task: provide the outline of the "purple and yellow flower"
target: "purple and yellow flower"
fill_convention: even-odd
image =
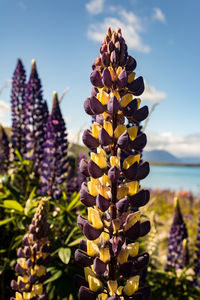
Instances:
[[[138,130],[138,124],[148,116],[148,107],[140,107],[141,100],[137,97],[144,92],[144,83],[142,77],[135,78],[136,60],[128,54],[126,44],[119,29],[115,32],[109,28],[100,50],[100,55],[93,64],[90,79],[93,86],[91,97],[85,100],[84,107],[86,113],[95,117],[90,130],[85,130],[83,134],[83,142],[91,150],[89,161],[81,160],[80,169],[85,176],[89,177],[88,182],[83,183],[80,192],[80,200],[88,209],[88,218],[78,216],[78,225],[87,239],[81,242],[80,247],[75,253],[75,259],[84,268],[85,278],[79,278],[79,296],[80,300],[91,299],[119,299],[150,299],[150,291],[148,287],[140,287],[140,281],[144,280],[149,259],[148,253],[139,254],[139,247],[138,238],[147,234],[150,230],[150,221],[142,219],[139,208],[149,202],[149,191],[139,188],[139,181],[147,176],[149,172],[149,163],[140,163],[140,154],[134,154],[132,150],[140,151],[145,145]],[[125,157],[120,154],[130,150],[132,154]],[[130,121],[132,126],[126,124]]]
[[[30,225],[29,224],[28,233],[24,237],[22,242],[24,247],[20,247],[17,252],[18,261],[15,267],[15,271],[19,274],[16,280],[11,280],[11,285],[12,289],[16,291],[15,293],[15,297],[12,297],[11,300],[21,300],[25,299],[38,300],[47,300],[48,298],[45,288],[44,282],[50,277],[50,272],[47,272],[46,266],[48,265],[50,258],[50,244],[48,238],[49,232],[49,228],[47,220],[48,218],[48,214],[47,203],[46,199],[42,199],[38,207]]]
[[[6,171],[7,171],[8,168],[6,167],[8,166],[7,163],[9,159],[10,149],[9,144],[8,137],[3,127],[1,125],[0,130],[0,174]]]

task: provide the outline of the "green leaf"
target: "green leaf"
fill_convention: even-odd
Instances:
[[[59,270],[55,272],[54,272],[49,279],[45,281],[45,284],[56,280],[60,277],[61,277],[62,273],[62,272],[63,271]]]
[[[72,247],[80,243],[80,241],[84,238],[82,237],[79,238],[72,242],[68,244],[68,247]]]
[[[74,193],[71,198],[70,201],[71,201],[67,208],[67,211],[71,211],[72,210],[80,204],[81,204],[80,199],[80,193]]]
[[[60,248],[58,252],[58,255],[62,262],[66,264],[68,264],[70,260],[71,254],[71,249],[69,248]]]
[[[67,244],[76,230],[77,230],[77,227],[74,227],[71,231],[67,237],[65,241],[66,246]]]
[[[22,205],[18,202],[14,200],[6,200],[2,203],[4,203],[3,206],[4,208],[13,209],[18,211],[23,212],[24,209],[23,209]]]
[[[19,151],[18,150],[17,148],[15,151],[15,152],[20,162],[24,161],[22,159],[22,157]]]
[[[2,226],[14,220],[16,218],[14,217],[10,218],[4,220],[0,220],[0,226]]]

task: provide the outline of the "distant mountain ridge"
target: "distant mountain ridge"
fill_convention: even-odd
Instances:
[[[143,154],[143,159],[146,160],[154,162],[161,162],[178,163],[200,163],[200,157],[183,157],[179,158],[175,156],[169,152],[164,150],[152,150],[150,151],[144,151]]]

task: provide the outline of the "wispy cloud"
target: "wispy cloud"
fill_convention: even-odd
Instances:
[[[106,0],[90,0],[85,6],[87,11],[91,14],[95,14],[94,15],[101,13],[103,10],[104,5],[105,1]]]
[[[158,103],[165,99],[167,95],[166,94],[164,91],[158,91],[154,86],[150,85],[148,85],[145,81],[145,90],[141,97],[143,99],[141,100],[150,101],[154,103]]]
[[[158,133],[157,133],[149,131],[147,132],[148,140],[147,147],[144,149],[148,150],[152,150],[157,149],[164,150],[168,151],[176,156],[182,158],[180,157],[200,156],[200,133],[192,135],[186,136],[177,136],[170,132]]]
[[[146,53],[150,53],[150,49],[149,45],[147,45],[142,41],[142,37],[140,35],[144,30],[141,19],[132,12],[129,12],[122,8],[120,9],[115,10],[115,16],[113,17],[108,17],[104,19],[101,23],[95,23],[90,25],[88,29],[87,35],[89,39],[100,42],[102,41],[109,26],[112,26],[110,27],[116,30],[119,26],[122,30],[123,35],[128,45],[129,49],[136,50],[140,52]]]
[[[159,21],[163,23],[166,23],[166,18],[164,14],[160,8],[154,8],[153,17],[153,19]]]

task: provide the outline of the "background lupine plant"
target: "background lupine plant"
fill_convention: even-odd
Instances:
[[[16,149],[19,151],[21,155],[23,155],[24,149],[24,143],[23,114],[24,105],[25,97],[26,79],[26,75],[24,67],[21,60],[19,59],[18,59],[16,68],[13,75],[12,83],[11,100],[12,122],[12,133],[11,138],[14,158],[16,159],[16,155],[15,151]]]
[[[194,286],[200,287],[200,208],[199,210],[198,225],[197,241],[196,248],[196,252],[195,267],[194,269],[196,277],[197,277],[194,281]]]
[[[25,137],[24,154],[24,158],[28,159],[33,161],[34,169],[36,173],[39,171],[40,164],[43,157],[44,136],[45,132],[46,122],[48,116],[48,112],[47,105],[43,99],[41,82],[37,70],[35,60],[33,60],[32,65],[30,77],[28,82],[26,86],[24,107],[23,111],[24,115],[24,133]]]
[[[8,138],[6,133],[3,127],[1,125],[0,128],[0,174],[6,171],[7,171],[8,165],[6,163],[9,159],[9,153],[10,151]]]
[[[60,108],[58,99],[56,91],[54,92],[53,99],[53,104],[52,111],[48,118],[46,128],[44,147],[44,154],[43,159],[41,164],[40,189],[40,194],[52,196],[56,199],[62,195],[61,184],[66,180],[67,176],[67,148],[68,146],[66,129],[65,125]]]
[[[75,260],[84,267],[85,279],[81,277],[76,278],[79,289],[79,296],[81,300],[90,299],[149,299],[150,291],[148,287],[138,287],[144,280],[149,259],[148,253],[138,254],[139,244],[136,240],[140,237],[146,235],[150,229],[150,221],[141,219],[141,214],[138,208],[146,204],[149,200],[149,192],[145,190],[139,190],[139,181],[147,176],[149,172],[149,166],[147,162],[140,164],[140,155],[130,155],[126,158],[121,158],[120,153],[129,150],[140,150],[146,145],[146,136],[138,133],[138,124],[148,116],[148,110],[146,106],[139,108],[141,102],[139,98],[135,98],[144,92],[144,84],[142,76],[135,79],[136,60],[128,54],[126,44],[119,29],[115,32],[109,28],[100,50],[100,54],[93,64],[90,79],[93,86],[91,97],[86,99],[84,103],[85,111],[90,115],[95,116],[91,131],[86,129],[83,134],[83,142],[91,151],[89,161],[82,159],[80,169],[85,176],[90,177],[88,182],[81,185],[80,200],[88,209],[88,218],[78,216],[78,225],[84,234],[87,240],[81,242],[80,247],[75,253]],[[127,126],[128,120],[132,123],[131,127]]]
[[[15,296],[10,299],[12,300],[20,300],[25,299],[38,300],[44,300],[48,299],[45,289],[44,282],[49,278],[50,274],[46,269],[47,264],[48,265],[50,257],[50,246],[48,238],[49,233],[48,218],[48,212],[47,203],[46,199],[41,200],[34,216],[30,225],[29,224],[28,232],[23,239],[23,247],[20,247],[17,252],[19,259],[15,267],[15,271],[19,274],[17,280],[18,281],[12,280],[11,285],[12,289],[16,291]]]
[[[173,221],[171,226],[170,233],[168,241],[168,248],[167,263],[165,267],[165,270],[175,269],[179,269],[184,267],[183,262],[189,260],[185,258],[188,257],[187,241],[188,235],[187,229],[181,212],[179,202],[177,197],[175,197],[174,202],[174,214]]]

